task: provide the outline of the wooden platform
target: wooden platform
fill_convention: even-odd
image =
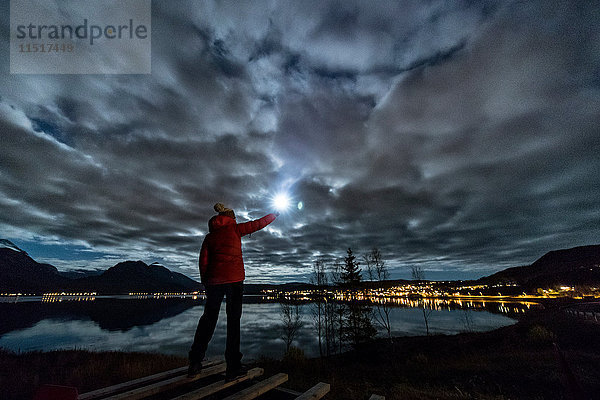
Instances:
[[[319,399],[325,396],[330,390],[330,384],[320,382],[305,392],[299,393],[278,387],[288,380],[287,374],[279,373],[269,377],[263,377],[264,371],[260,368],[251,369],[246,375],[230,382],[226,382],[223,375],[226,366],[223,360],[210,360],[203,363],[203,368],[200,374],[193,378],[187,378],[187,367],[183,367],[142,378],[85,393],[79,395],[78,400],[129,400],[146,399],[193,400],[206,398],[215,399],[240,400],[254,399],[263,396],[264,398],[281,400],[294,399],[300,400]]]

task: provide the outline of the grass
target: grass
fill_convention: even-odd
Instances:
[[[15,353],[0,349],[0,378],[1,398],[6,400],[31,399],[38,387],[44,384],[53,384],[77,387],[80,393],[111,385],[187,365],[187,358],[158,354],[147,353],[95,352],[76,350],[41,352]]]
[[[412,337],[396,338],[393,345],[385,341],[379,341],[341,355],[323,359],[305,359],[297,355],[280,361],[264,359],[258,364],[264,367],[266,375],[281,371],[289,373],[290,379],[287,386],[298,391],[305,390],[320,380],[332,384],[328,399],[368,399],[372,393],[383,395],[388,399],[560,399],[571,397],[571,390],[553,343],[558,343],[578,384],[589,399],[600,394],[600,326],[575,319],[557,310],[551,309],[530,313],[515,325],[484,333],[467,333],[449,336]]]
[[[282,371],[289,374],[288,388],[303,392],[320,381],[331,383],[331,390],[327,399],[368,399],[373,392],[394,399],[557,399],[570,398],[570,388],[553,343],[559,345],[576,380],[588,398],[597,397],[600,392],[600,325],[578,320],[555,308],[528,313],[515,325],[484,333],[465,333],[451,336],[407,337],[396,338],[393,344],[380,340],[344,354],[322,359],[306,359],[301,351],[295,351],[282,360],[263,359],[256,363],[265,369],[265,377]],[[23,353],[0,351],[0,384],[3,399],[30,399],[37,387],[45,382],[78,387],[80,393],[186,365],[186,358],[158,354],[113,352],[63,351]]]

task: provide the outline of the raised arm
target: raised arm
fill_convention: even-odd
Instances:
[[[237,224],[237,229],[241,237],[252,233],[262,229],[275,220],[278,215],[271,213],[259,219],[250,221],[249,222]]]

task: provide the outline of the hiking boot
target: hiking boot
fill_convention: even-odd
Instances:
[[[202,363],[199,361],[190,361],[187,374],[188,379],[189,378],[193,378],[197,376],[201,371],[202,369]]]
[[[226,371],[225,378],[225,382],[230,382],[240,378],[246,376],[248,372],[248,368],[245,366],[240,366],[240,367],[232,369],[227,369]]]

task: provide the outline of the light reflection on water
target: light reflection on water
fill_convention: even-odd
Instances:
[[[0,347],[18,351],[68,349],[137,351],[187,355],[203,307],[201,299],[138,300],[107,298],[101,298],[80,303],[30,303],[17,310],[18,304],[1,304],[0,313],[5,316],[0,322]],[[244,305],[241,328],[241,349],[247,358],[256,358],[262,355],[279,358],[283,355],[286,346],[281,338],[280,304],[276,303],[254,302]],[[503,314],[488,311],[490,306],[471,302],[467,310],[451,307],[437,307],[430,313],[429,322],[431,334],[454,334],[465,330],[486,331],[512,324],[514,320]],[[426,334],[422,310],[417,307],[394,307],[391,312],[392,334],[396,336],[421,335]],[[318,356],[318,343],[313,325],[310,304],[303,304],[302,311],[304,325],[300,330],[294,345],[303,349],[307,356]],[[206,356],[220,356],[224,351],[226,330],[225,305],[223,303],[217,328]],[[526,305],[501,303],[495,306],[500,310],[527,309]]]

